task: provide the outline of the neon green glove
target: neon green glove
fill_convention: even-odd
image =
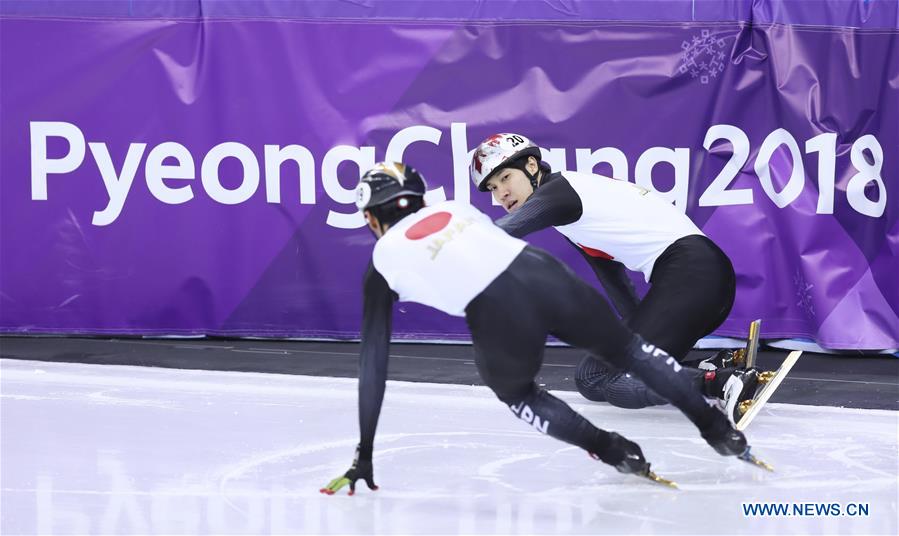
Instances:
[[[331,480],[325,487],[320,489],[321,494],[333,495],[339,490],[349,484],[350,488],[348,495],[355,495],[355,485],[357,480],[363,479],[371,490],[377,490],[378,486],[373,482],[373,467],[370,452],[363,456],[360,453],[360,447],[357,446],[353,463],[350,469],[344,474]]]

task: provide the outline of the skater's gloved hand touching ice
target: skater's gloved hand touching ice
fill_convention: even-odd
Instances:
[[[355,492],[356,481],[362,479],[371,490],[377,490],[378,486],[373,482],[373,475],[372,454],[370,450],[367,452],[362,452],[361,447],[357,446],[353,463],[350,469],[341,476],[334,478],[325,487],[320,489],[321,493],[332,495],[339,490],[349,484],[350,488],[349,495],[353,495]]]

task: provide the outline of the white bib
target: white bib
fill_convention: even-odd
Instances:
[[[581,218],[576,222],[555,228],[578,245],[606,254],[631,270],[643,272],[648,283],[655,262],[665,249],[678,239],[686,236],[703,234],[699,228],[684,214],[667,201],[653,193],[632,183],[593,174],[564,171],[562,175],[570,184],[581,199],[583,210]]]
[[[464,316],[465,307],[506,269],[526,245],[524,241],[511,237],[498,227],[485,215],[470,205],[454,201],[447,201],[420,210],[396,223],[376,243],[373,254],[374,267],[385,279],[392,290],[398,294],[400,300],[421,303],[455,316]]]

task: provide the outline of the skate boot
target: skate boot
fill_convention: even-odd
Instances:
[[[757,393],[760,385],[760,372],[757,368],[745,369],[729,367],[721,369],[705,371],[701,379],[701,389],[704,396],[712,401],[728,418],[731,424],[735,426],[742,416],[748,403],[753,400]]]
[[[711,447],[722,456],[734,456],[738,459],[768,471],[775,471],[771,465],[753,455],[745,437],[742,432],[733,428],[723,415],[719,415],[715,420],[702,431],[702,436]]]
[[[604,450],[602,455],[589,451],[590,456],[615,467],[620,473],[629,474],[645,478],[662,485],[673,488],[677,488],[677,484],[670,480],[660,477],[651,470],[650,465],[645,459],[639,445],[614,432],[610,432],[610,443]]]
[[[701,360],[696,366],[702,370],[713,370],[725,368],[745,366],[745,352],[743,349],[731,350],[721,350],[705,359]]]
[[[732,369],[725,382],[722,391],[722,399],[721,408],[730,422],[732,426],[736,426],[743,414],[745,405],[743,403],[747,401],[752,401],[756,395],[759,384],[759,370],[755,368],[749,369]],[[723,376],[720,372],[717,376]]]
[[[590,452],[591,457],[614,467],[621,473],[639,473],[648,466],[641,449],[639,445],[614,432],[609,432],[609,444],[601,453]]]
[[[739,431],[733,428],[726,419],[721,418],[714,421],[713,425],[702,431],[702,438],[717,452],[723,456],[742,456],[748,449],[748,445],[745,436]]]

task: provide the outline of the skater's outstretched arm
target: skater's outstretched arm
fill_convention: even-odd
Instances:
[[[583,214],[583,205],[580,198],[571,185],[560,173],[553,173],[546,176],[528,200],[515,211],[499,219],[495,223],[513,237],[521,238],[542,229],[570,224],[579,220]],[[626,317],[636,308],[639,300],[622,264],[611,259],[593,257],[570,240],[568,241],[584,255],[621,317]]]
[[[551,174],[543,179],[539,188],[516,210],[499,219],[494,223],[512,236],[519,238],[548,227],[565,225],[575,222],[582,216],[583,208],[580,198],[568,182],[558,174]]]
[[[392,307],[396,296],[389,288],[383,276],[370,266],[365,282],[359,377],[359,403],[360,453],[363,458],[371,458],[373,443],[386,385],[390,335],[392,331]]]
[[[355,492],[355,484],[357,480],[364,479],[370,489],[378,489],[373,480],[372,456],[373,443],[386,385],[390,335],[392,331],[392,307],[397,296],[389,287],[383,276],[370,265],[365,277],[363,315],[359,376],[359,417],[360,439],[352,467],[342,476],[334,479],[320,492],[332,494],[349,483],[351,495]]]

